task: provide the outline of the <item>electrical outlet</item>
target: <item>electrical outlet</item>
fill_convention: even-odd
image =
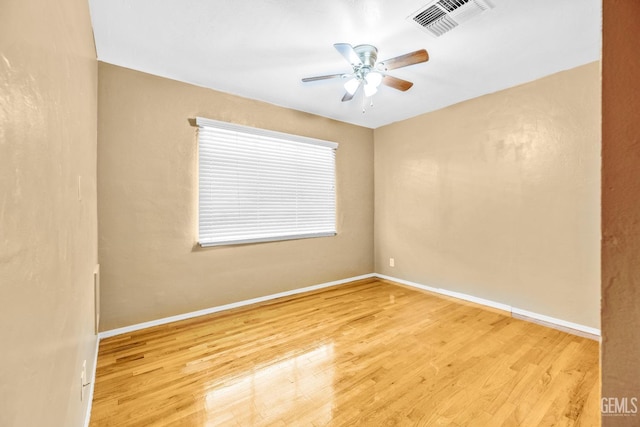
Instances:
[[[395,266],[395,262],[394,258],[389,258],[389,265],[390,267],[394,267]]]

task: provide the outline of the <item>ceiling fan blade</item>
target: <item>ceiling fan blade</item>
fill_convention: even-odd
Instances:
[[[351,45],[347,43],[337,43],[333,45],[339,53],[353,66],[362,65],[362,61],[361,60]]]
[[[379,63],[383,70],[391,70],[412,65],[428,61],[429,57],[427,50],[424,49],[416,51],[410,53],[386,60]]]
[[[413,85],[413,83],[408,81],[387,75],[385,75],[382,80],[382,84],[404,92],[411,88]]]
[[[315,81],[331,79],[336,78],[342,78],[346,74],[342,73],[340,74],[336,74],[326,75],[311,77],[304,78],[303,77],[302,82],[311,82]]]
[[[356,89],[353,93],[346,91],[345,94],[342,99],[342,102],[350,101],[360,89],[362,86],[362,82],[360,82]]]

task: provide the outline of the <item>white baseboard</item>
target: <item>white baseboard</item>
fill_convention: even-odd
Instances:
[[[505,311],[510,312],[513,317],[544,324],[544,325],[570,333],[581,332],[576,334],[597,340],[602,335],[599,329],[567,321],[560,319],[521,309],[505,304],[461,293],[439,288],[432,287],[382,274],[374,273],[375,277],[395,282],[416,288],[456,298]]]
[[[320,284],[241,301],[150,321],[98,333],[98,338],[102,339],[143,329],[232,309],[280,298],[339,285],[353,281],[375,277],[395,282],[427,291],[467,301],[511,313],[512,316],[526,320],[533,321],[568,332],[577,331],[590,338],[598,339],[601,333],[599,329],[537,313],[517,308],[506,304],[485,299],[462,293],[434,287],[398,278],[377,273],[363,275]],[[93,384],[90,391],[93,392]]]
[[[100,339],[106,338],[131,332],[151,327],[188,319],[254,304],[280,298],[330,287],[335,286],[354,281],[375,277],[374,273],[362,275],[320,284],[292,290],[228,304],[168,317],[115,329],[98,333]]]
[[[88,400],[84,424],[84,427],[89,427],[91,414],[94,391],[95,384],[96,380],[96,376],[97,364],[99,348],[100,339],[99,334],[96,338],[96,344],[94,353],[94,357],[92,370],[90,378],[90,382],[89,389],[85,396]]]
[[[501,310],[511,312],[511,306],[505,304],[492,301],[461,293],[447,290],[445,289],[428,286],[398,278],[375,273],[375,277],[395,282],[409,286],[436,293],[475,303]]]
[[[563,331],[571,333],[575,333],[575,331],[581,332],[578,335],[593,339],[599,339],[601,335],[600,329],[595,328],[563,320],[529,311],[513,307],[511,311],[513,317],[519,318],[541,324],[550,326]]]

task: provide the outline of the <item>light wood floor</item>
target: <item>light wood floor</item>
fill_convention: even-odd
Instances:
[[[370,279],[254,306],[169,324],[103,340],[100,345],[91,426],[352,426],[414,425],[438,426],[599,426],[598,343],[474,306],[375,279]]]

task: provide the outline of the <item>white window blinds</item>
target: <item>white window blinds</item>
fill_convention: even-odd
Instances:
[[[199,245],[208,246],[327,236],[335,235],[335,151],[338,145],[332,142],[264,130],[201,118],[197,118],[199,151]]]

